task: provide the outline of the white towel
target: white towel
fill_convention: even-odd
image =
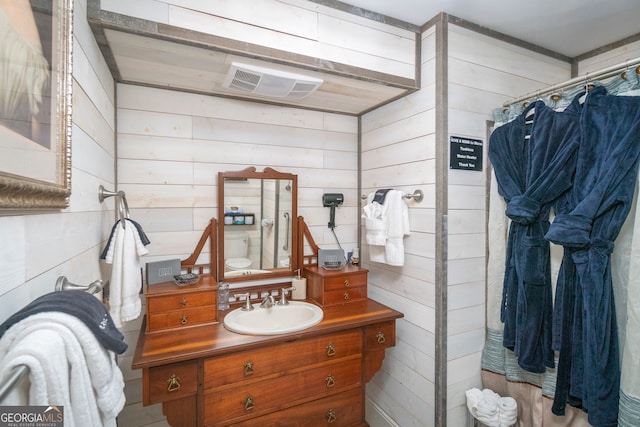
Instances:
[[[498,401],[500,427],[509,427],[515,425],[517,418],[517,403],[514,398],[508,397],[501,397]]]
[[[384,263],[395,266],[404,266],[404,237],[410,235],[410,226],[407,206],[403,199],[403,192],[396,190],[389,190],[386,194],[382,205],[374,201],[375,193],[369,193],[367,200],[368,204],[363,207],[362,217],[365,221],[366,240],[369,245],[370,261]]]
[[[147,255],[148,251],[142,242],[135,226],[127,221],[126,228],[120,226],[116,229],[105,258],[106,263],[112,264],[112,268],[109,289],[109,310],[116,326],[121,327],[123,322],[135,319],[140,315],[141,309],[140,291],[142,284],[140,256]]]
[[[482,391],[476,388],[472,388],[465,392],[467,406],[469,411],[475,418],[477,414],[477,407],[479,403],[482,398]]]
[[[480,390],[476,388],[465,391],[469,411],[474,418],[486,425],[492,427],[509,427],[515,424],[517,420],[517,404],[514,398],[508,397],[503,397],[489,389]]]
[[[123,376],[115,360],[115,354],[102,346],[88,327],[74,316],[57,312],[44,312],[30,316],[14,325],[0,339],[0,370],[2,375],[21,363],[30,367],[29,381],[25,381],[7,397],[6,403],[17,405],[63,405],[65,413],[65,426],[116,426],[116,417],[124,407],[125,401]]]
[[[5,377],[17,367],[24,365],[29,368],[29,377],[16,386],[5,398],[2,405],[10,405],[65,406],[65,411],[72,413],[69,394],[69,376],[65,345],[62,338],[43,329],[33,331],[33,333],[23,335],[17,342],[12,342],[10,346],[4,344],[7,340],[0,340],[2,356],[0,360],[0,376]]]
[[[375,192],[368,195],[368,202],[363,208],[362,218],[365,220],[365,239],[368,245],[384,246],[386,243],[387,235],[386,212],[386,206],[383,205],[373,200]]]

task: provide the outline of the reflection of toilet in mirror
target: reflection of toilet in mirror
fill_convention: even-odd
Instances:
[[[249,246],[249,234],[246,232],[225,232],[224,235],[225,270],[245,270],[251,268],[252,261],[248,258]]]

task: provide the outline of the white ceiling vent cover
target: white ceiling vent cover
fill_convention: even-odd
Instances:
[[[232,63],[222,86],[229,88],[261,96],[278,98],[297,99],[301,99],[313,93],[323,82],[324,80],[298,74],[251,65],[232,62]]]

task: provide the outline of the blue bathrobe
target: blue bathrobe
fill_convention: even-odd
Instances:
[[[565,252],[557,286],[554,316],[554,347],[560,351],[560,357],[553,412],[562,416],[567,402],[588,412],[588,421],[595,426],[617,426],[620,373],[618,338],[612,283],[610,255],[614,247],[614,242],[630,210],[638,171],[638,161],[640,157],[640,97],[609,96],[603,87],[598,87],[589,93],[582,108],[579,132],[579,146],[576,158],[574,184],[570,191],[557,200],[554,208],[556,216],[545,237],[549,241],[564,246]]]
[[[583,107],[580,125],[580,141],[575,172],[575,187],[558,201],[555,207],[557,215],[546,236],[549,241],[565,246],[565,251],[557,288],[554,321],[554,345],[560,352],[557,383],[553,412],[562,415],[566,401],[589,412],[589,422],[595,426],[616,426],[617,422],[620,368],[617,330],[611,274],[610,254],[613,250],[615,240],[630,210],[637,175],[640,152],[640,98],[609,96],[604,88],[598,87],[589,94]]]
[[[576,99],[564,112],[558,113],[538,101],[526,108],[520,116],[495,130],[490,138],[489,155],[494,169],[500,195],[504,198],[507,204],[506,214],[511,220],[508,237],[501,312],[501,320],[504,324],[503,345],[513,350],[521,367],[529,372],[542,373],[549,367],[554,368],[554,353],[552,347],[552,285],[550,271],[550,254],[549,243],[543,238],[549,227],[550,208],[553,202],[571,187],[578,142],[576,137],[579,124],[579,104]]]

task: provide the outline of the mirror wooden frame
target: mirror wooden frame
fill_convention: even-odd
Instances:
[[[251,281],[263,279],[267,279],[292,276],[298,268],[298,237],[298,223],[297,219],[298,189],[297,175],[293,174],[280,172],[267,166],[263,172],[258,172],[255,167],[249,167],[244,170],[218,173],[218,218],[224,218],[225,213],[224,198],[224,185],[225,179],[261,179],[290,180],[292,188],[291,225],[291,255],[290,267],[288,270],[280,269],[275,270],[269,273],[259,274],[253,274],[249,276],[229,277],[224,276],[225,267],[224,246],[224,221],[219,221],[218,246],[218,281],[233,282],[247,281],[249,277]],[[260,225],[260,220],[256,218],[256,224]]]
[[[44,105],[40,110],[51,115],[40,123],[50,123],[49,147],[45,147],[31,138],[0,124],[0,133],[5,140],[5,145],[0,146],[0,155],[9,157],[16,164],[22,161],[14,156],[23,156],[24,168],[13,170],[0,170],[0,207],[3,211],[25,209],[59,209],[68,207],[71,190],[71,141],[72,123],[71,118],[73,77],[72,79],[73,15],[73,0],[54,0],[46,3],[51,5],[51,19],[49,23],[43,18],[39,21],[51,26],[51,34],[40,34],[43,47],[43,56],[50,61],[50,95],[42,95],[43,100],[50,100],[50,105]],[[46,17],[50,11],[35,8],[30,12],[41,17]],[[42,169],[51,170],[51,175],[43,179],[41,175]],[[35,152],[45,168],[38,167]],[[23,9],[20,13],[26,13]]]

